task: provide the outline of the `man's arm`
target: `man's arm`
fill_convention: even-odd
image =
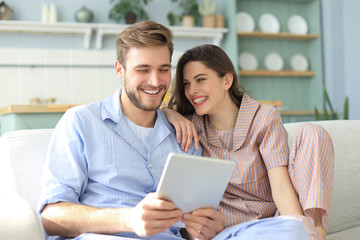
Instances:
[[[156,198],[155,193],[149,193],[136,207],[130,208],[105,208],[101,209],[79,204],[67,202],[60,202],[46,205],[41,214],[43,225],[45,230],[48,235],[59,235],[67,237],[75,237],[84,233],[88,233],[113,234],[121,232],[134,232],[139,236],[150,236],[160,233],[169,228],[181,219],[182,211],[177,209],[174,203]]]

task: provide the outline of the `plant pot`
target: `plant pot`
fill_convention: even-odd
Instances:
[[[182,18],[182,26],[185,27],[194,27],[194,19],[192,15],[184,15]]]
[[[203,27],[214,28],[216,25],[216,19],[215,15],[206,15],[202,17],[202,21]]]
[[[136,14],[132,12],[129,12],[125,14],[125,20],[126,24],[132,24],[136,23],[137,19],[137,15]]]

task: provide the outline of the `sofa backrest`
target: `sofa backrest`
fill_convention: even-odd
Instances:
[[[333,141],[335,154],[335,167],[334,180],[333,199],[330,211],[330,217],[328,229],[328,234],[355,227],[360,226],[360,185],[357,181],[360,175],[360,120],[335,120],[331,121],[320,121],[312,122],[323,126],[328,131]],[[292,140],[296,127],[301,123],[290,123],[284,125],[288,133],[289,143],[290,147]]]
[[[41,184],[43,165],[49,140],[53,129],[30,129],[28,130],[19,130],[5,133],[0,138],[0,195],[9,196],[18,196],[26,199],[34,210],[36,210],[41,188]]]
[[[314,123],[322,125],[329,133],[333,140],[335,151],[335,174],[334,183],[333,200],[330,212],[330,220],[328,229],[328,233],[332,233],[358,226],[360,221],[360,185],[356,180],[360,175],[360,120],[337,120],[335,121],[319,121]],[[20,130],[6,133],[0,137],[0,195],[12,195],[19,196],[27,200],[34,209],[36,209],[40,193],[43,164],[45,159],[46,152],[52,129],[30,129],[28,130]],[[293,135],[296,128],[300,123],[289,123],[284,125],[288,132],[290,146]]]

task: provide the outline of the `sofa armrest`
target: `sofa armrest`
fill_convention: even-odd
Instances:
[[[0,199],[0,239],[13,240],[21,239],[38,240],[45,240],[45,235],[39,217],[32,208],[30,204],[26,200],[19,197],[8,197],[2,196]]]

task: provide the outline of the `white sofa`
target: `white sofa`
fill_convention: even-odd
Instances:
[[[44,233],[39,220],[34,211],[36,208],[40,190],[41,174],[47,146],[52,130],[53,129],[37,129],[35,130],[21,130],[5,133],[0,139],[0,239],[12,240],[15,239],[44,239]],[[346,240],[360,239],[360,185],[355,179],[360,176],[360,120],[338,120],[336,121],[320,121],[316,123],[325,127],[332,137],[335,149],[335,176],[333,200],[330,215],[330,219],[327,240],[333,240],[337,239]],[[290,140],[298,123],[285,124]]]

